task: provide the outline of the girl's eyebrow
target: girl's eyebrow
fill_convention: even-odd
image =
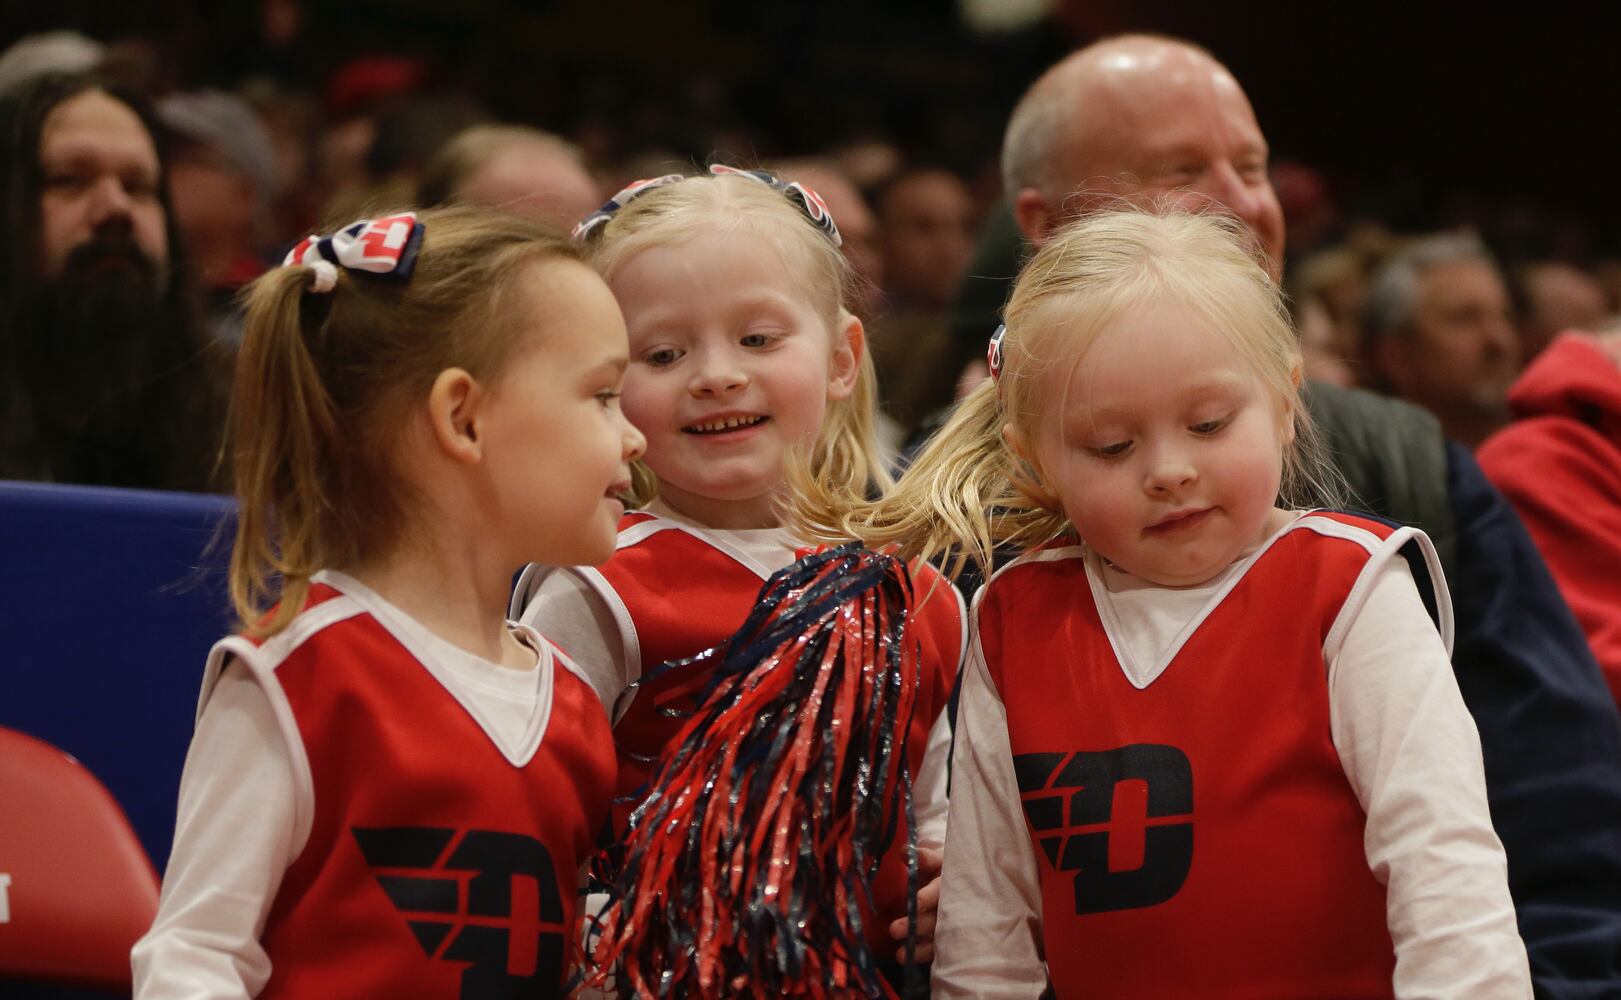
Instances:
[[[773,309],[788,310],[808,299],[808,295],[791,293],[773,285],[766,284],[740,290],[737,297],[731,304],[732,311],[737,312],[757,311],[763,309]]]
[[[618,355],[598,362],[586,371],[585,376],[589,381],[600,376],[611,376],[617,378],[624,374],[628,367],[628,357],[623,355]]]
[[[774,290],[760,290],[728,304],[723,315],[729,322],[741,317],[766,313],[786,318],[791,314],[795,301],[791,296]],[[685,317],[678,309],[655,309],[643,311],[638,318],[629,328],[632,338],[669,335],[674,332],[684,331],[686,326]]]
[[[761,289],[738,299],[733,303],[729,312],[731,316],[756,314],[762,312],[785,313],[791,311],[794,301],[792,297],[778,291],[767,289]]]
[[[1235,374],[1223,374],[1211,376],[1192,384],[1184,395],[1187,399],[1196,402],[1215,396],[1232,394],[1243,390],[1246,380]]]
[[[1192,383],[1180,394],[1178,402],[1184,405],[1195,405],[1215,397],[1229,395],[1243,391],[1245,379],[1235,373],[1221,373],[1206,376]],[[1137,411],[1134,407],[1103,406],[1087,408],[1087,426],[1095,428],[1113,421],[1122,422],[1130,419]]]

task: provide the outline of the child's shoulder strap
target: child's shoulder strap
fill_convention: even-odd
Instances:
[[[1346,599],[1339,618],[1325,642],[1325,650],[1335,649],[1343,639],[1345,631],[1366,599],[1382,566],[1391,558],[1398,556],[1406,560],[1427,611],[1437,627],[1449,653],[1453,650],[1454,624],[1449,591],[1438,552],[1429,536],[1422,530],[1364,512],[1346,511],[1314,511],[1298,519],[1290,528],[1348,540],[1362,546],[1368,553],[1367,563]]]
[[[323,583],[312,587],[304,609],[283,630],[263,640],[255,640],[243,635],[235,635],[220,640],[212,648],[206,663],[197,709],[199,717],[225,666],[232,660],[240,660],[259,682],[264,684],[273,677],[275,669],[310,639],[328,627],[367,612],[362,602]]]
[[[1048,544],[1025,552],[996,570],[979,589],[973,599],[976,604],[981,595],[997,582],[1007,577],[1021,575],[1033,568],[1052,564],[1084,559],[1087,549],[1072,539],[1060,544]]]
[[[199,720],[227,665],[236,660],[266,696],[289,754],[297,791],[294,818],[294,845],[306,844],[313,822],[313,782],[310,764],[291,704],[277,677],[275,670],[303,645],[329,627],[368,612],[362,602],[325,584],[312,586],[310,599],[297,617],[283,630],[259,643],[239,634],[222,639],[209,651],[195,716]]]

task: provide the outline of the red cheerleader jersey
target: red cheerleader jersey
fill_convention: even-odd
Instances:
[[[1338,622],[1351,620],[1381,563],[1410,541],[1433,557],[1422,534],[1347,515],[1319,513],[1299,519],[1272,540],[1207,607],[1161,675],[1139,691],[1117,661],[1095,600],[1103,585],[1086,570],[1080,547],[1039,552],[1000,573],[986,592],[977,616],[987,667],[1003,702],[1027,828],[1039,855],[1045,957],[1057,996],[1307,998],[1390,997],[1394,964],[1384,888],[1369,871],[1363,849],[1364,817],[1331,739],[1324,645]],[[1442,598],[1443,631],[1449,631],[1443,585],[1432,571]]]
[[[538,668],[537,744],[526,760],[509,760],[477,721],[359,598],[317,583],[304,610],[286,630],[259,646],[239,636],[217,644],[208,663],[210,679],[232,658],[245,664],[268,694],[289,747],[300,792],[297,823],[307,842],[286,872],[260,938],[274,969],[261,998],[432,997],[457,998],[560,997],[575,927],[578,869],[591,852],[607,815],[613,770],[607,720],[592,689],[548,646]]]
[[[671,520],[633,511],[621,521],[617,550],[607,565],[582,574],[615,613],[627,662],[637,664],[644,681],[613,731],[619,754],[619,796],[630,797],[650,781],[654,760],[685,725],[685,718],[664,714],[672,708],[689,714],[711,673],[706,664],[695,664],[646,681],[646,675],[664,662],[688,658],[725,642],[744,623],[769,572],[745,555],[720,547],[715,540]],[[908,762],[914,777],[922,763],[930,730],[949,699],[966,643],[963,606],[957,590],[926,565],[914,578],[914,591],[919,602],[912,628],[920,643],[919,686],[909,732]],[[890,919],[904,914],[905,874],[904,851],[892,850],[881,861],[874,889],[879,911]],[[633,804],[615,805],[615,820],[621,830]],[[887,929],[880,927],[874,939],[888,941]],[[897,842],[905,843],[904,827]]]

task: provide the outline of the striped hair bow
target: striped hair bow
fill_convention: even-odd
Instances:
[[[742,176],[766,185],[783,194],[818,228],[823,231],[836,246],[842,246],[842,237],[823,199],[812,189],[798,182],[787,182],[764,170],[745,170],[715,163],[708,171],[715,176]],[[619,191],[602,206],[575,226],[572,234],[575,239],[588,239],[599,231],[617,212],[634,199],[652,190],[687,179],[685,174],[669,174],[658,177],[636,181]]]
[[[586,217],[573,228],[572,237],[577,240],[587,239],[604,225],[623,207],[640,195],[650,190],[683,180],[685,175],[673,173],[662,176],[634,181],[611,197],[602,207]]]
[[[310,290],[319,293],[328,292],[335,286],[338,266],[404,281],[410,279],[421,245],[424,229],[415,212],[406,212],[375,219],[359,220],[328,236],[307,236],[286,255],[282,265],[310,265],[316,273]]]
[[[842,246],[842,237],[823,199],[812,189],[796,181],[785,181],[764,170],[745,170],[718,164],[710,166],[710,173],[717,175],[739,175],[756,180],[782,193],[802,211],[811,222],[829,236],[835,246]]]

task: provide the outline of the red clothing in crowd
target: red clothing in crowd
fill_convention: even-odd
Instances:
[[[1532,362],[1510,390],[1509,401],[1518,419],[1483,443],[1476,457],[1488,477],[1505,495],[1528,527],[1585,633],[1612,692],[1621,703],[1621,366],[1590,337],[1566,332]]]

